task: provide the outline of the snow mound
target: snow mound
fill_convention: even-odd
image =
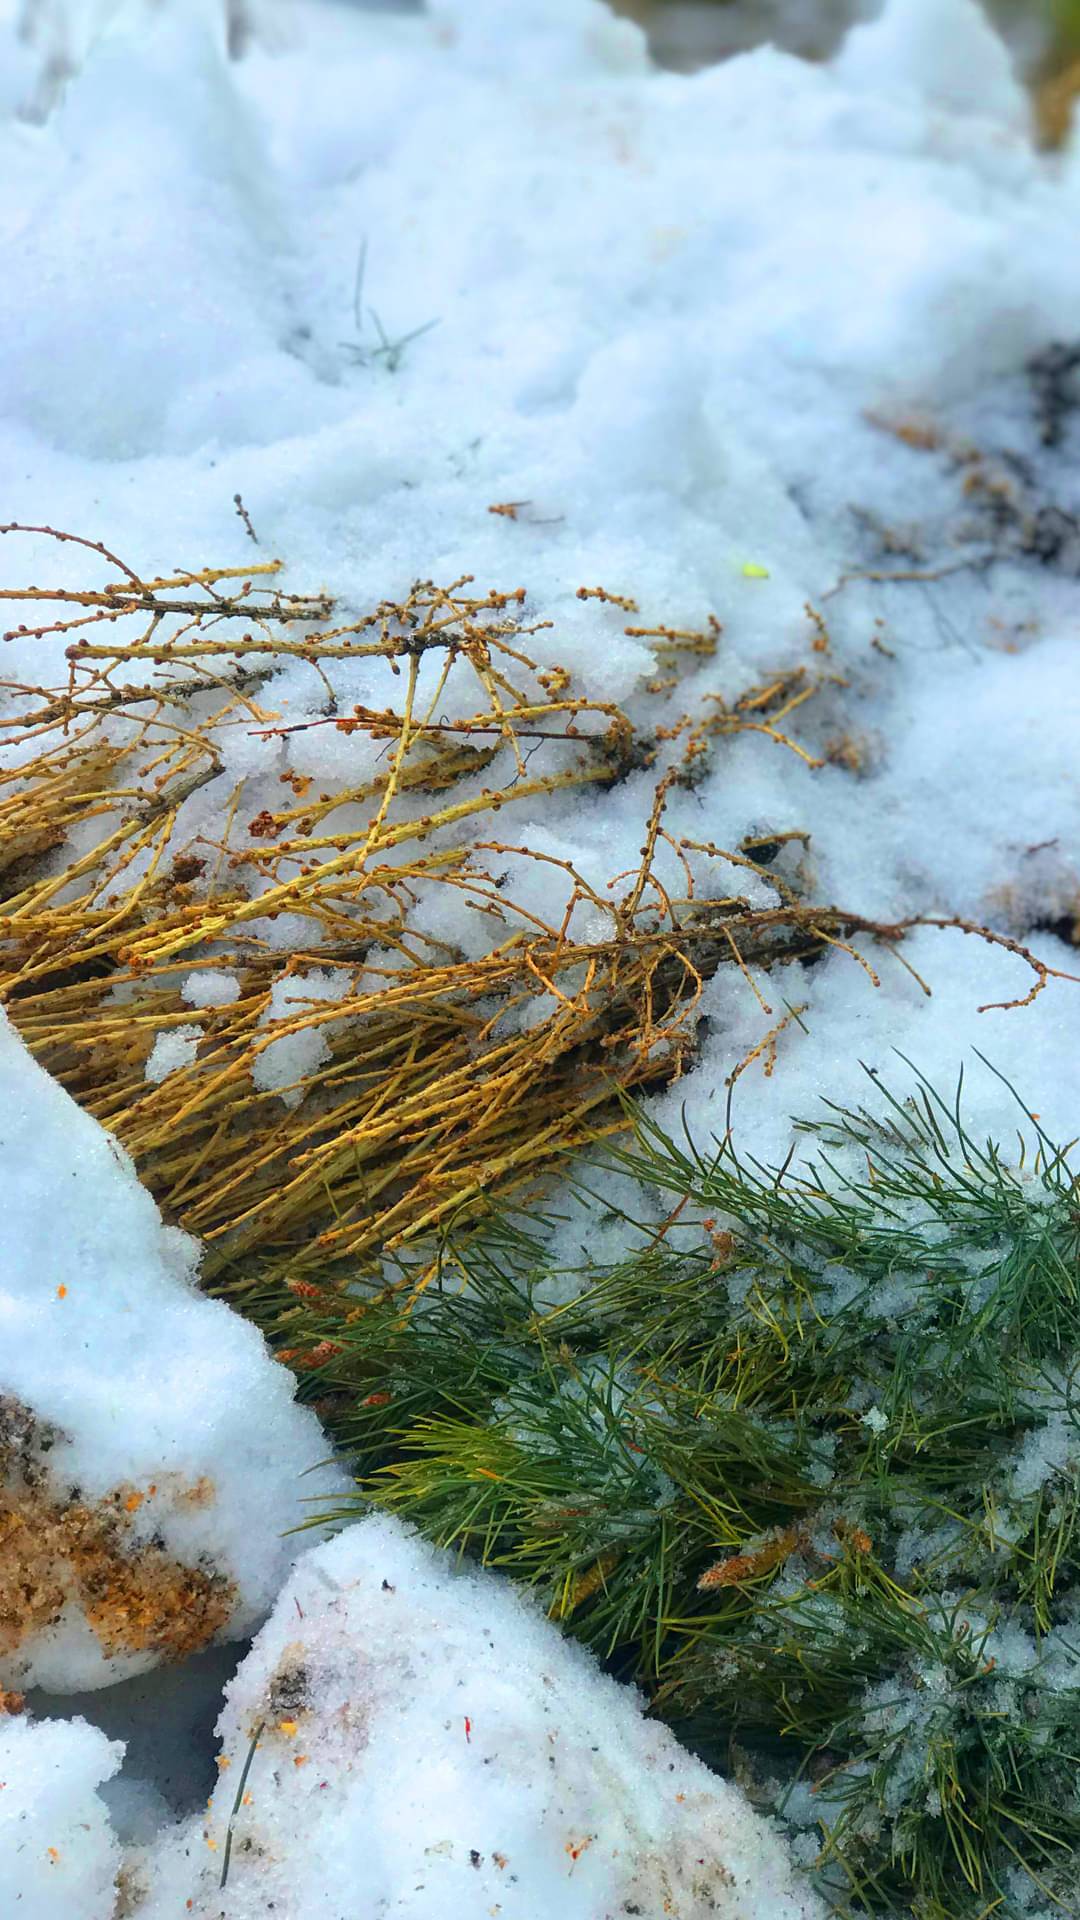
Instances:
[[[330,1913],[323,1862],[337,1887],[363,1887],[365,1914],[410,1914],[417,1920],[464,1920],[495,1913],[503,1920],[589,1920],[632,1913],[683,1920],[812,1920],[822,1912],[814,1895],[800,1883],[776,1835],[736,1788],[714,1777],[663,1729],[645,1720],[639,1695],[614,1683],[511,1588],[489,1575],[459,1569],[392,1519],[368,1519],[304,1556],[231,1686],[222,1720],[222,1778],[207,1812],[164,1839],[150,1869],[151,1887],[138,1919],[254,1920],[272,1911],[286,1920],[321,1920]]]
[[[0,1714],[0,1881],[3,1913],[29,1920],[114,1920],[121,1852],[97,1788],[117,1773],[123,1749],[83,1720],[32,1722]]]
[[[291,1378],[271,1360],[258,1331],[193,1288],[197,1246],[178,1230],[166,1228],[117,1144],[39,1068],[5,1022],[0,1027],[0,1151],[5,1169],[5,1227],[0,1280],[0,1687],[37,1685],[52,1691],[99,1687],[216,1639],[241,1637],[267,1613],[295,1553],[282,1533],[305,1518],[304,1497],[342,1484],[335,1467],[300,1480],[328,1451],[314,1414],[293,1404]]]
[[[971,113],[1022,129],[1029,125],[1030,117],[1026,94],[1014,71],[1010,56],[977,0],[889,0],[879,18],[852,30],[833,65],[843,83],[886,93],[907,90],[952,113]]]

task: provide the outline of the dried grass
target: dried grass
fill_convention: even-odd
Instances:
[[[205,1281],[293,1341],[311,1301],[357,1310],[342,1288],[367,1276],[422,1287],[435,1238],[539,1177],[556,1158],[624,1126],[626,1094],[677,1077],[693,1050],[702,983],[723,966],[749,971],[840,946],[877,977],[850,940],[859,930],[893,946],[904,931],[808,903],[782,881],[779,904],[761,911],[718,879],[766,871],[752,854],[673,839],[663,822],[673,781],[693,781],[718,737],[748,731],[811,759],[783,728],[818,684],[799,668],[639,739],[619,709],[584,698],[563,667],[541,670],[530,654],[523,592],[476,594],[470,581],[416,585],[406,600],[345,620],[326,594],[287,595],[277,583],[280,562],[145,580],[97,542],[78,541],[116,576],[101,588],[26,588],[2,597],[42,608],[43,624],[13,633],[47,644],[59,632],[68,641],[66,686],[14,687],[0,800],[0,1000],[36,1057],[123,1143],[168,1215],[206,1241]],[[185,827],[184,804],[223,773],[228,729],[290,733],[274,706],[273,669],[299,659],[324,682],[325,712],[298,725],[331,726],[384,743],[379,773],[357,787],[316,794],[292,774],[289,806],[248,819],[242,782],[221,793],[213,839]],[[503,812],[567,789],[601,790],[652,764],[663,751],[637,870],[601,895],[571,866],[504,838]],[[490,922],[490,949],[476,959],[416,930],[417,891],[446,888]],[[259,1053],[286,1033],[323,1029],[329,1057],[296,1084],[294,1106],[252,1083]],[[389,662],[401,690],[393,707],[338,711],[332,680],[336,662],[371,655]],[[500,869],[508,857],[550,861],[569,905],[550,921],[509,898]],[[717,649],[718,626],[695,632],[636,627],[656,652],[658,693]],[[202,1030],[195,1060],[153,1085],[144,1073],[157,1034],[194,1023]],[[226,967],[240,980],[238,1000],[194,1011],[178,990],[192,970]],[[310,967],[347,973],[345,997],[329,1005],[303,993]],[[452,723],[438,717],[452,685],[459,713],[462,676],[475,684],[477,709]],[[605,937],[583,941],[570,924],[579,902],[595,909]],[[295,1014],[267,1022],[274,988],[295,981]],[[753,1055],[770,1068],[790,1011],[768,1028]],[[438,657],[435,693],[420,701],[420,661]],[[284,951],[269,936],[282,913],[296,935]],[[357,981],[374,947],[394,961]],[[661,858],[683,876],[676,896],[660,876]],[[581,597],[630,608],[623,598],[591,587]],[[717,875],[702,898],[690,862]]]

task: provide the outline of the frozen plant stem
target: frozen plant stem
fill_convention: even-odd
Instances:
[[[367,256],[367,239],[365,235],[359,250],[353,300],[354,321],[357,338],[355,342],[340,342],[342,350],[349,353],[359,365],[380,361],[391,374],[398,370],[406,348],[414,341],[440,324],[436,316],[392,340],[386,332],[376,311],[370,306],[366,309],[367,315],[378,336],[376,345],[370,346],[364,342],[364,316],[363,293]]]

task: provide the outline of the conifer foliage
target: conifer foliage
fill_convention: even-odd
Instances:
[[[554,1272],[541,1226],[503,1217],[481,1241],[444,1245],[439,1282],[407,1316],[390,1297],[341,1326],[312,1385],[358,1459],[361,1499],[395,1509],[436,1540],[532,1584],[552,1616],[650,1694],[654,1708],[791,1824],[797,1849],[842,1913],[904,1911],[928,1920],[1053,1913],[1076,1896],[1075,1849],[1080,1838],[1080,1499],[1073,1465],[1080,1450],[1080,1215],[1067,1159],[1030,1117],[1010,1157],[967,1132],[960,1094],[948,1102],[917,1075],[906,1099],[875,1082],[872,1101],[808,1124],[809,1157],[777,1173],[740,1159],[730,1137],[708,1154],[642,1120],[618,1167],[672,1203],[665,1226],[641,1231],[641,1249],[611,1265]]]

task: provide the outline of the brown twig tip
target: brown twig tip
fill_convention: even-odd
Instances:
[[[63,544],[71,543],[98,553],[132,582],[135,587],[142,589],[143,584],[139,577],[127,564],[102,543],[76,534],[57,529],[45,524],[40,525],[13,521],[0,526],[0,534],[22,533],[43,535]],[[29,592],[36,594],[38,590],[30,588]]]
[[[596,600],[603,604],[615,606],[629,613],[635,613],[639,611],[638,603],[630,597],[610,592],[601,586],[590,587],[580,586],[576,591],[576,598],[581,601]]]
[[[233,495],[234,508],[242,522],[249,537],[255,544],[259,544],[257,535],[254,529],[250,516],[239,492]]]

